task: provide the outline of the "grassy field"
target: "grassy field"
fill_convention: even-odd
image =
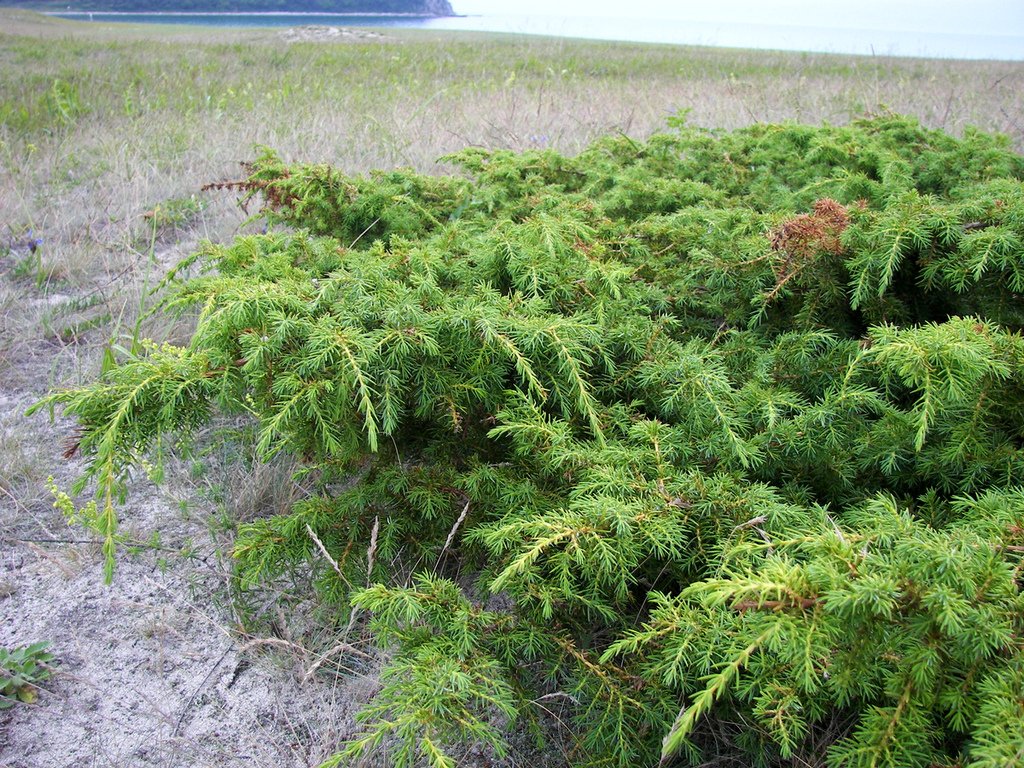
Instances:
[[[599,135],[616,131],[640,138],[665,127],[665,117],[686,110],[695,125],[728,128],[760,121],[845,122],[860,115],[889,110],[917,116],[928,125],[959,133],[968,125],[1009,134],[1017,147],[1024,147],[1024,64],[878,58],[570,41],[555,39],[388,31],[385,40],[351,44],[286,43],[275,30],[226,30],[75,23],[0,9],[0,155],[4,171],[0,199],[6,234],[16,241],[31,231],[45,240],[41,261],[45,270],[77,280],[95,278],[102,269],[121,269],[152,227],[141,215],[160,204],[190,198],[204,182],[234,176],[257,144],[272,146],[290,160],[325,161],[355,172],[402,166],[431,170],[440,156],[468,145],[519,149],[548,146],[572,154]],[[196,220],[210,236],[221,237],[239,221],[219,195]]]
[[[68,533],[45,488],[48,474],[64,485],[79,467],[61,460],[60,442],[72,425],[52,429],[21,414],[51,387],[95,376],[104,346],[112,340],[125,346],[141,335],[163,338],[178,332],[143,320],[147,291],[168,267],[206,238],[226,240],[246,225],[247,215],[227,192],[201,192],[205,183],[238,177],[257,144],[272,147],[288,161],[328,162],[353,173],[404,166],[440,171],[439,157],[468,145],[516,149],[549,147],[571,154],[608,132],[643,138],[666,127],[667,117],[684,112],[692,125],[723,128],[783,120],[839,123],[882,111],[901,112],[958,135],[971,126],[1007,134],[1018,151],[1024,148],[1024,63],[907,59],[750,51],[395,30],[344,42],[287,42],[280,31],[76,23],[0,7],[0,406],[0,592],[18,621],[0,628],[0,644],[44,639],[29,632],[53,634],[62,601],[99,586],[98,550],[63,546],[81,532]],[[235,765],[227,755],[250,741],[267,747],[238,765],[314,765],[351,726],[348,711],[327,711],[327,727],[304,707],[240,736],[211,715],[208,731],[184,716],[215,670],[232,669],[219,659],[232,609],[216,613],[205,592],[193,599],[193,561],[180,562],[154,551],[176,578],[164,603],[141,585],[153,570],[127,571],[119,578],[148,624],[128,634],[155,644],[193,660],[173,696],[134,677],[93,678],[111,697],[134,686],[159,703],[152,718],[85,708],[77,692],[83,686],[64,682],[66,708],[89,735],[106,716],[127,730],[122,740],[97,746],[96,735],[79,736],[81,755],[104,754],[108,765]],[[237,463],[218,480],[192,465],[179,474],[189,480],[126,516],[129,533],[144,538],[172,513],[178,521],[169,533],[191,538],[209,563],[220,563],[236,520],[289,501],[288,468],[245,471]],[[60,715],[41,720],[17,713],[17,749],[56,749],[48,759],[65,761],[76,733]],[[102,613],[88,614],[97,626],[77,652],[107,668],[114,666],[101,652],[125,629]],[[300,648],[310,640],[294,627],[259,647]],[[154,739],[162,748],[142,760],[127,747]],[[297,655],[305,671],[325,666],[315,657]],[[240,660],[219,704],[244,669]],[[211,577],[221,590],[229,583],[220,570]],[[221,659],[246,656],[230,644]],[[69,658],[56,636],[55,651]]]

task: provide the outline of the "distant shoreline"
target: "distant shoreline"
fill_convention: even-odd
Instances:
[[[44,11],[41,15],[56,17],[81,16],[188,16],[215,17],[229,16],[250,17],[276,17],[280,16],[295,17],[302,16],[363,18],[367,17],[394,18],[461,18],[461,13],[450,16],[436,16],[429,14],[414,13],[346,12],[302,12],[280,11],[252,12],[168,11],[98,11],[68,10],[66,11]]]

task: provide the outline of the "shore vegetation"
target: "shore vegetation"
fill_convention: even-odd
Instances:
[[[231,557],[220,591],[227,628],[248,650],[282,647],[303,655],[303,680],[377,670],[359,721],[304,735],[313,763],[453,766],[485,761],[570,766],[679,765],[731,760],[760,765],[897,766],[1011,766],[1024,748],[1022,419],[1024,172],[1020,63],[902,60],[390,31],[341,43],[235,29],[226,43],[205,29],[76,24],[0,9],[0,142],[4,223],[0,365],[10,426],[41,435],[50,409],[64,440],[6,442],[0,490],[17,501],[7,537],[24,553],[58,513],[96,544],[90,559],[117,583],[123,562],[148,551],[167,568],[187,569],[198,556]],[[202,508],[206,538],[175,548],[132,527],[131,498],[158,481],[189,518]],[[268,624],[268,605],[294,607],[304,630],[289,631],[283,610]],[[176,741],[203,684],[184,700],[168,741]],[[25,581],[7,590],[14,607],[35,587]],[[245,458],[208,465],[210,452]],[[61,636],[46,650],[61,662]],[[12,648],[41,640],[12,635]]]

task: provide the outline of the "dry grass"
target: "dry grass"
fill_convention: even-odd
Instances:
[[[5,171],[0,187],[0,211],[11,242],[33,233],[44,237],[41,270],[78,285],[144,262],[148,229],[142,214],[164,201],[189,196],[205,182],[237,174],[237,162],[251,157],[253,145],[271,145],[288,159],[325,161],[355,172],[400,166],[433,171],[438,157],[468,145],[519,149],[549,146],[572,154],[603,133],[622,132],[641,138],[665,127],[665,117],[688,109],[691,124],[729,128],[760,121],[844,122],[858,115],[886,109],[918,116],[924,123],[959,133],[968,125],[1008,133],[1018,147],[1024,146],[1024,108],[1017,97],[1024,88],[1024,64],[876,58],[588,42],[490,35],[389,32],[387,42],[287,44],[275,30],[231,30],[76,23],[0,9],[5,34],[0,36],[0,159]],[[177,233],[187,247],[199,236],[228,237],[243,217],[221,196],[193,221],[194,231]]]

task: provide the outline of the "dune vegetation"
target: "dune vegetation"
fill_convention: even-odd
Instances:
[[[775,53],[394,31],[326,43],[311,29],[296,43],[274,31],[74,24],[0,9],[0,119],[2,246],[0,370],[3,386],[4,598],[21,621],[1,628],[10,647],[45,640],[58,663],[67,640],[39,608],[101,586],[103,566],[116,588],[147,561],[183,578],[219,564],[200,586],[203,617],[228,639],[222,659],[199,658],[143,761],[118,751],[114,764],[235,763],[218,744],[260,744],[259,761],[301,765],[643,765],[735,761],[768,765],[1012,765],[1022,746],[1021,502],[1020,292],[1024,286],[1024,114],[1018,100],[1024,64]],[[358,717],[310,718],[274,752],[265,727],[224,715],[233,732],[209,736],[195,713],[218,703],[249,663],[296,658],[302,683],[327,713],[359,678],[372,681]],[[73,752],[45,690],[36,706],[10,708],[15,760],[51,741]],[[79,693],[65,662],[48,683],[72,709]],[[229,653],[236,670],[220,685],[214,673]],[[23,414],[41,400],[58,422]],[[133,519],[139,494],[148,499],[145,528]],[[139,678],[96,677],[109,691]]]

